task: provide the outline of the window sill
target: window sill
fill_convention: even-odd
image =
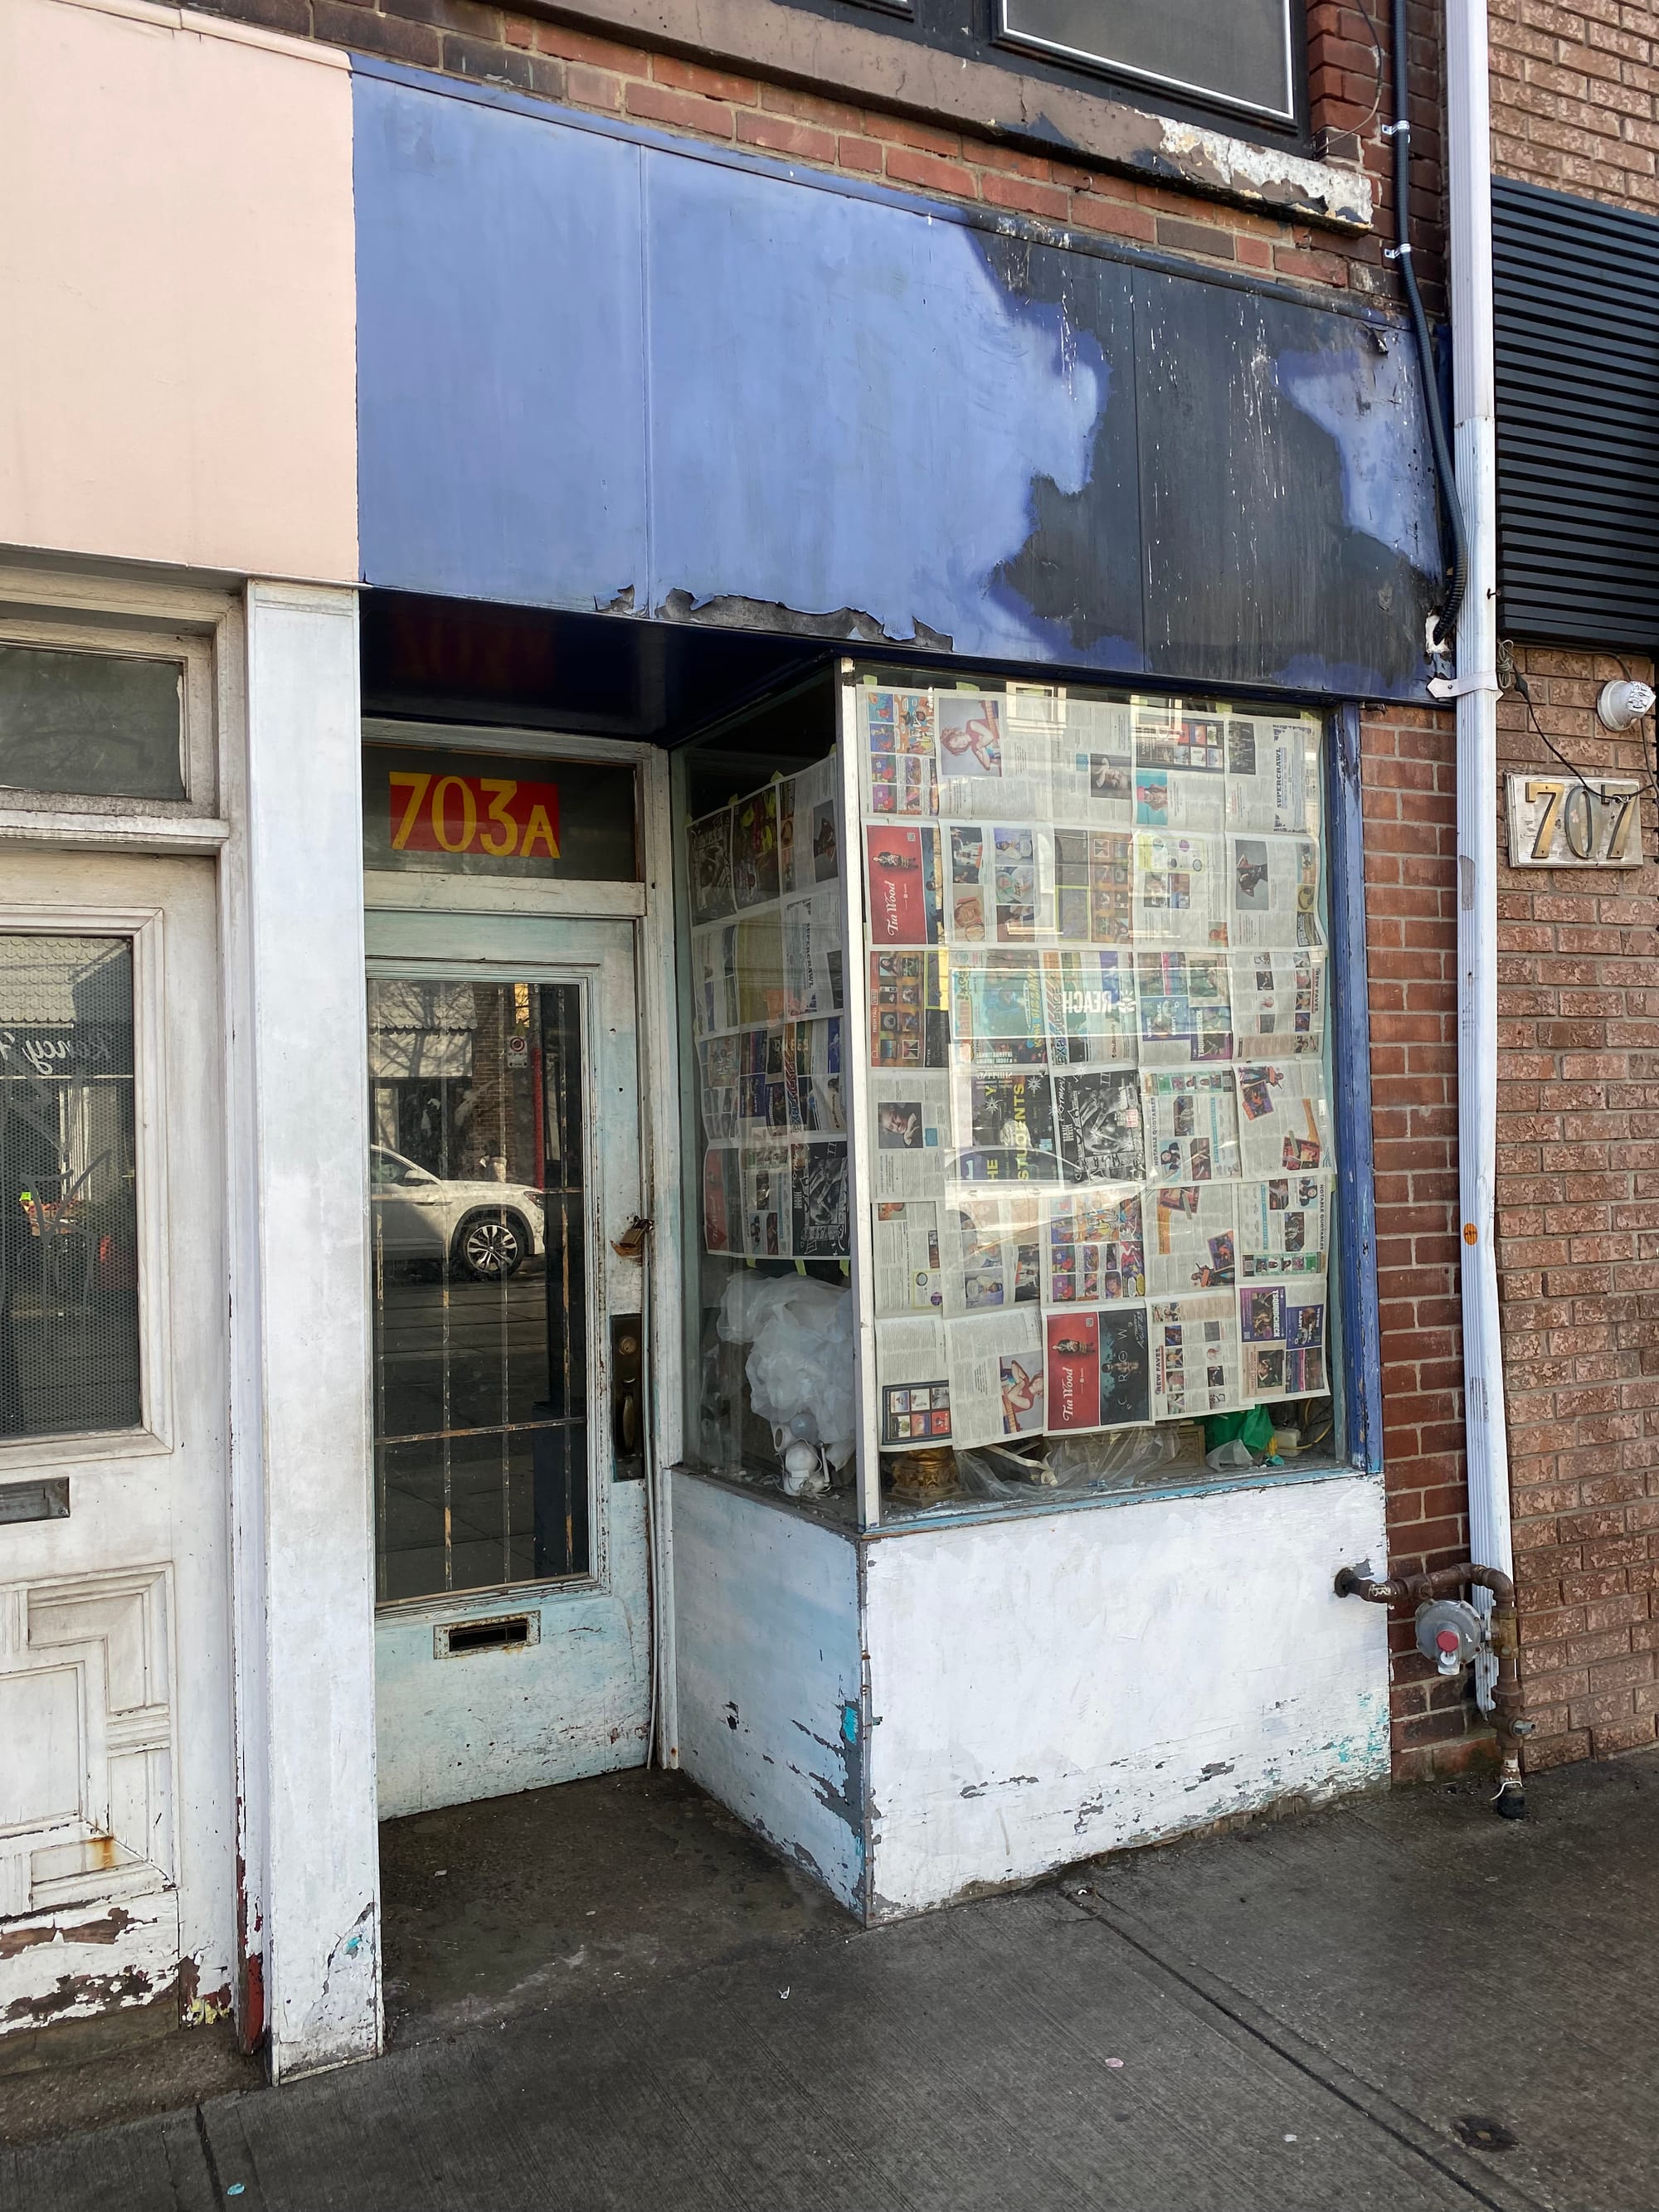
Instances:
[[[906,1504],[884,1494],[880,1528],[861,1532],[856,1526],[856,1503],[850,1490],[817,1498],[787,1498],[775,1473],[757,1468],[720,1473],[681,1462],[670,1472],[739,1494],[854,1540],[876,1541],[960,1526],[1023,1522],[1034,1516],[1101,1510],[1364,1475],[1365,1470],[1313,1453],[1277,1466],[1216,1473],[1200,1462],[1176,1463],[1152,1480],[1090,1489],[1050,1490],[1033,1487],[1029,1498],[994,1499],[958,1496],[930,1504]],[[1367,1478],[1381,1484],[1380,1474]]]
[[[1264,212],[1351,234],[1369,230],[1374,216],[1370,182],[1364,172],[1239,139],[1222,130],[1176,120],[1088,90],[1054,84],[917,45],[904,46],[902,71],[896,70],[893,40],[880,29],[733,0],[582,0],[580,5],[549,6],[546,13],[680,52],[706,67],[732,66],[1036,149],[1042,154],[1136,177]]]

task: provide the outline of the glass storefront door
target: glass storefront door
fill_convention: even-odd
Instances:
[[[385,1814],[507,1792],[645,1761],[649,1723],[649,1621],[641,1382],[644,1297],[641,1264],[625,1234],[641,1209],[632,924],[501,915],[371,913],[368,1018],[376,1550],[381,1802]]]

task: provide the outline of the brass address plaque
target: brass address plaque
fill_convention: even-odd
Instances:
[[[1509,858],[1511,866],[1561,868],[1640,867],[1643,860],[1639,782],[1633,779],[1558,775],[1509,774],[1506,778]]]

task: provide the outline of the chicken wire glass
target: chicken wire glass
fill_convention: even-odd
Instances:
[[[138,1292],[132,945],[125,937],[0,933],[0,1436],[33,1437],[129,1429],[142,1421]]]
[[[384,978],[368,987],[378,1599],[386,1603],[583,1574],[589,1570],[585,1169],[582,1120],[582,1004],[579,984]]]

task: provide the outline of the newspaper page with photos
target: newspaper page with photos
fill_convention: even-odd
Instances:
[[[1225,840],[1231,896],[1223,940],[1236,949],[1252,946],[1310,947],[1322,942],[1318,921],[1319,848],[1305,838],[1240,836]]]
[[[1243,1175],[1253,1177],[1328,1170],[1333,1166],[1324,1070],[1321,1063],[1310,1059],[1282,1062],[1240,1062],[1234,1068],[1238,1091],[1241,1160]]]
[[[1334,1184],[1327,1078],[1328,960],[1322,916],[1322,726],[1317,718],[1023,682],[926,684],[866,672],[852,690],[862,818],[854,831],[868,921],[869,1024],[859,1045],[872,1133],[869,1190],[884,1449],[933,1439],[945,1411],[957,1444],[1042,1431],[1079,1434],[1203,1417],[1328,1389],[1323,1346]],[[834,918],[817,914],[814,819],[832,793],[799,775],[774,802],[783,942],[755,951],[765,975],[744,982],[745,950],[718,937],[764,882],[768,817],[735,806],[725,828],[694,824],[694,988],[730,1029],[770,1030],[774,991],[784,1015],[813,1014],[840,994]],[[723,1140],[742,1145],[775,1127],[777,1068],[745,1048],[709,1055],[702,1079]],[[710,1179],[710,1216],[750,1239],[751,1193],[732,1208],[723,1170]],[[1247,1330],[1240,1298],[1259,1288],[1284,1294],[1249,1318],[1278,1335]],[[804,1135],[785,1058],[783,1131]]]
[[[1231,957],[1231,988],[1235,1051],[1241,1057],[1277,1059],[1320,1054],[1324,1042],[1327,953],[1322,950],[1285,951],[1262,947],[1254,951],[1235,952]]]
[[[943,1306],[939,1218],[941,1208],[938,1200],[878,1200],[872,1210],[872,1257],[875,1313],[879,1319],[939,1314]]]
[[[925,1449],[958,1441],[953,1434],[945,1327],[936,1318],[878,1320],[875,1329],[878,1381],[878,1397],[879,1442],[882,1449]]]
[[[1159,1420],[1205,1417],[1237,1408],[1242,1403],[1242,1352],[1237,1311],[1232,1292],[1223,1291],[1152,1302],[1151,1310],[1152,1402],[1153,1419]]]
[[[704,1248],[710,1253],[757,1259],[843,1261],[851,1253],[843,1029],[845,981],[834,757],[775,781],[686,825],[691,1020],[703,1154],[702,1184]]]
[[[1154,1297],[1233,1285],[1237,1279],[1236,1185],[1230,1182],[1159,1186],[1148,1194],[1148,1288]]]
[[[953,1171],[953,1127],[950,1079],[947,1073],[919,1071],[872,1073],[870,1085],[873,1128],[872,1194],[875,1199],[941,1196]]]
[[[1325,1358],[1327,1299],[1323,1281],[1300,1285],[1251,1286],[1239,1291],[1244,1400],[1253,1402],[1322,1394],[1328,1387]]]
[[[965,1316],[947,1324],[949,1376],[956,1443],[960,1449],[1043,1431],[1046,1425],[1042,1315],[1036,1306]]]
[[[1332,1178],[1324,1175],[1295,1175],[1241,1183],[1238,1199],[1238,1235],[1241,1282],[1271,1278],[1324,1278],[1328,1268]]]
[[[1152,1067],[1142,1072],[1145,1124],[1151,1172],[1162,1182],[1172,1184],[1236,1179],[1240,1172],[1237,1101],[1231,1068],[1180,1071]]]
[[[1042,1297],[1041,1194],[1030,1186],[1006,1185],[957,1188],[947,1206],[942,1247],[945,1311],[950,1316],[1020,1305],[1038,1305]]]

